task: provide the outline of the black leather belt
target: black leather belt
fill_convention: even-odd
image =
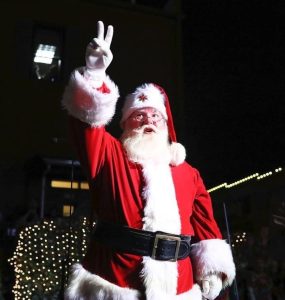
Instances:
[[[98,221],[97,220],[92,236],[95,240],[114,249],[115,251],[150,257],[156,260],[169,261],[175,261],[187,258],[190,253],[190,245],[191,237],[184,235],[175,235],[159,231],[153,232],[131,228],[126,226],[115,225],[110,223]]]

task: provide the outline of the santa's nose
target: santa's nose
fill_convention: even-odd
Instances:
[[[154,122],[152,117],[150,116],[145,116],[143,122],[145,124],[153,124]]]

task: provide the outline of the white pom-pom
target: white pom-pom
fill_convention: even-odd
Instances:
[[[170,164],[174,166],[176,166],[184,162],[184,161],[186,157],[186,151],[183,145],[179,143],[173,142],[172,142],[170,146],[171,159]]]

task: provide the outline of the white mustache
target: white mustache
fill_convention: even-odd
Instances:
[[[145,130],[146,129],[150,129],[154,131],[156,134],[158,130],[157,131],[157,127],[151,124],[146,124],[148,125],[143,125],[140,127],[133,130],[133,132],[140,134],[142,134]]]

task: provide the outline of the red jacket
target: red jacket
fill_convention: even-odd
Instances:
[[[221,233],[214,219],[210,197],[197,170],[184,161],[180,162],[176,165],[163,162],[155,163],[151,162],[140,165],[129,161],[120,141],[115,138],[106,131],[104,126],[112,117],[106,118],[106,114],[114,114],[114,109],[110,106],[115,106],[118,95],[115,85],[108,79],[101,90],[96,90],[76,71],[73,76],[64,96],[63,104],[71,115],[71,127],[80,160],[87,174],[91,191],[92,211],[92,218],[140,229],[155,231],[159,230],[175,234],[193,235],[198,243],[194,245],[193,250],[195,277],[197,281],[209,272],[222,272],[225,276],[225,284],[230,283],[234,275],[234,268],[229,247],[221,238]],[[76,265],[69,287],[66,294],[67,299],[74,299],[79,296],[89,300],[88,295],[98,295],[98,299],[138,299],[140,292],[146,293],[146,299],[201,299],[200,289],[194,283],[192,264],[190,257],[176,262],[166,262],[156,261],[151,258],[122,253],[117,253],[103,245],[91,240],[86,255],[81,265]],[[109,107],[99,108],[107,103]],[[215,256],[210,252],[215,251]],[[86,287],[87,282],[91,283]],[[209,257],[209,261],[204,260]]]

